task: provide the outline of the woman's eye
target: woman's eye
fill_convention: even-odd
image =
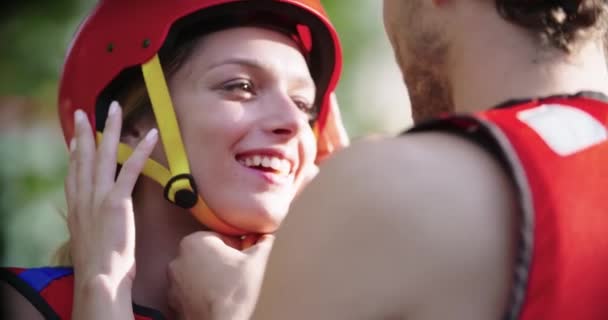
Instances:
[[[223,85],[222,89],[226,91],[235,93],[239,93],[243,94],[244,93],[255,94],[255,89],[252,82],[248,80],[239,80],[231,81]]]
[[[310,104],[305,101],[295,100],[294,102],[298,108],[299,109],[302,111],[306,113],[309,113],[313,108],[312,104]]]
[[[294,99],[294,102],[298,108],[299,109],[304,113],[306,114],[309,119],[309,121],[315,121],[318,115],[317,116],[317,111],[315,105],[305,100],[301,99]]]

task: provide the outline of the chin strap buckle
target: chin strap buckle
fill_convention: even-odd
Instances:
[[[191,174],[180,174],[170,178],[164,189],[164,197],[170,202],[184,209],[190,209],[194,207],[198,200],[198,193],[196,184]]]

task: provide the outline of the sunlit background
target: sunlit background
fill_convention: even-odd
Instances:
[[[52,253],[68,235],[62,215],[65,209],[63,194],[63,178],[66,171],[67,155],[57,118],[56,107],[58,79],[65,50],[77,25],[96,0],[21,0],[2,3],[0,10],[0,216],[4,241],[2,265],[34,266],[48,264]],[[338,92],[338,97],[349,134],[354,138],[373,133],[396,134],[411,124],[406,91],[382,27],[381,0],[323,0],[342,40],[345,66]]]

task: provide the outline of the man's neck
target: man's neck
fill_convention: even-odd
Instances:
[[[448,71],[456,112],[474,112],[481,111],[512,99],[539,97],[561,94],[571,94],[583,91],[595,91],[608,93],[608,75],[603,47],[599,41],[589,41],[569,53],[551,48],[541,48],[534,38],[524,31],[496,17],[483,23],[489,27],[484,31],[475,31],[479,35],[474,37],[462,35],[459,47],[454,47],[450,53],[450,64],[452,68]],[[473,30],[465,30],[466,33]]]

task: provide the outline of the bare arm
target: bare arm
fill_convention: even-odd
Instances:
[[[424,319],[498,319],[505,306],[512,264],[512,236],[514,208],[510,183],[493,159],[479,148],[460,138],[438,134],[422,134],[415,136],[355,145],[337,156],[321,169],[321,173],[296,202],[279,233],[269,262],[254,320],[295,319],[389,319],[393,318]]]

